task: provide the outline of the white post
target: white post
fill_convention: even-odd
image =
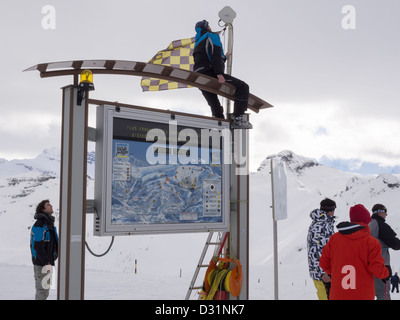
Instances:
[[[282,220],[287,218],[287,179],[286,170],[285,166],[283,162],[279,162],[275,167],[273,163],[275,159],[271,159],[271,179],[272,201],[272,206],[273,230],[274,272],[274,288],[275,300],[279,299],[278,272],[279,265],[278,264],[278,238],[277,221]]]
[[[85,242],[86,206],[86,174],[88,126],[88,112],[87,93],[81,105],[77,105],[77,96],[78,88],[72,85],[63,88],[62,142],[60,194],[60,222],[58,284],[58,289],[57,296],[59,300],[84,300],[84,294]]]
[[[273,227],[274,255],[274,298],[275,300],[279,300],[279,289],[278,270],[279,266],[278,265],[278,237],[277,222],[275,219],[273,222]]]
[[[273,242],[274,264],[274,298],[275,300],[279,300],[279,294],[278,273],[278,246],[277,225],[277,221],[275,218],[274,188],[273,167],[273,159],[271,159],[271,178],[272,200],[272,209],[273,231]]]

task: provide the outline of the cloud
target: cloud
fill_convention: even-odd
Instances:
[[[377,124],[376,118],[368,114],[355,116],[353,110],[346,104],[331,101],[314,104],[296,105],[290,104],[280,105],[273,109],[265,110],[251,118],[257,132],[251,139],[254,160],[259,163],[268,155],[286,149],[292,150],[298,154],[316,158],[327,157],[343,159],[360,159],[388,166],[400,165],[400,134],[398,128],[400,128],[400,119],[386,119],[383,125]]]
[[[326,166],[337,168],[343,171],[364,174],[380,174],[387,173],[396,174],[400,174],[400,165],[394,166],[385,166],[380,163],[374,162],[363,161],[359,159],[349,159],[331,158],[324,156],[317,161]]]
[[[257,114],[250,113],[254,129],[250,131],[251,164],[256,168],[267,155],[289,149],[299,154],[319,159],[323,154],[330,157],[366,159],[388,165],[399,163],[400,147],[399,139],[400,93],[399,63],[400,45],[396,33],[400,28],[400,21],[397,15],[400,9],[400,3],[393,1],[377,5],[370,1],[353,1],[357,16],[357,30],[344,30],[341,26],[343,4],[328,0],[322,5],[314,1],[306,1],[307,5],[296,0],[282,1],[258,1],[249,6],[245,1],[233,0],[229,4],[238,13],[234,23],[234,44],[233,75],[247,82],[252,93],[275,105],[274,109],[264,110]],[[42,62],[82,59],[117,59],[147,61],[159,50],[164,48],[173,40],[194,35],[193,25],[197,20],[208,19],[214,29],[218,29],[218,11],[224,6],[216,1],[208,5],[194,4],[188,9],[187,1],[175,0],[173,6],[162,0],[143,2],[94,0],[51,3],[56,11],[56,30],[44,30],[41,23],[44,16],[41,11],[44,4],[25,1],[0,1],[1,23],[5,27],[1,29],[3,44],[1,67],[3,76],[1,81],[2,111],[0,122],[0,157],[10,158],[17,154],[31,156],[33,151],[38,154],[45,148],[59,145],[61,114],[61,87],[72,83],[71,77],[40,79],[37,72],[21,73],[23,69]],[[210,115],[210,110],[197,88],[167,93],[141,93],[139,78],[95,75],[96,91],[90,95],[100,100],[118,101],[138,105],[205,115]],[[46,116],[42,125],[38,125],[35,113]],[[176,13],[176,8],[181,8],[181,19],[171,19]]]
[[[12,117],[8,118],[0,118],[0,135],[2,139],[1,145],[2,149],[7,151],[5,155],[8,160],[14,159],[29,158],[36,156],[44,149],[56,146],[60,147],[61,143],[61,123],[60,118],[52,115],[38,113],[32,110],[31,112],[18,113]]]

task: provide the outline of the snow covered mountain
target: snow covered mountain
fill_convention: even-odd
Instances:
[[[342,171],[322,165],[312,159],[297,155],[290,151],[283,151],[278,154],[268,156],[260,165],[257,172],[250,174],[250,299],[274,299],[273,275],[272,214],[271,208],[270,162],[273,157],[284,162],[287,168],[288,202],[288,219],[278,222],[280,299],[316,299],[315,290],[308,275],[306,244],[307,229],[310,223],[309,212],[317,207],[323,198],[330,197],[337,202],[337,223],[348,220],[349,207],[357,203],[362,203],[370,210],[375,203],[384,203],[388,209],[387,222],[400,234],[400,201],[400,175],[386,174],[365,176]],[[183,299],[204,245],[207,234],[193,234],[148,235],[116,237],[111,251],[103,258],[96,258],[86,251],[86,298],[113,298],[117,297],[137,299]],[[33,159],[7,161],[0,158],[0,270],[7,268],[16,269],[21,268],[31,274],[30,265],[29,240],[30,228],[34,221],[33,216],[37,202],[49,198],[55,209],[56,223],[58,225],[60,152],[56,149],[48,149]],[[91,249],[97,253],[102,253],[108,248],[110,237],[93,237],[93,216],[87,215],[86,239]],[[94,153],[90,153],[88,159],[88,198],[93,197]],[[117,277],[124,278],[125,287],[132,281],[137,286],[146,287],[138,293],[131,289],[126,293],[121,282],[116,289]],[[400,253],[392,251],[392,267],[394,271],[400,272]],[[14,300],[23,297],[27,287],[21,286],[20,291],[16,287]],[[109,276],[99,279],[99,272],[106,272]],[[6,279],[0,279],[0,287],[7,286]],[[111,287],[114,295],[106,296]],[[134,274],[136,259],[138,272]],[[0,299],[10,298],[0,294]],[[108,282],[104,278],[115,279]],[[160,282],[165,286],[160,288]]]
[[[0,159],[0,177],[11,177],[22,174],[33,172],[39,172],[48,175],[59,176],[60,162],[60,149],[55,148],[45,150],[39,155],[35,159],[13,160],[9,161],[4,159]]]

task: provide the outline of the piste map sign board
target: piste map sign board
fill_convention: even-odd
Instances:
[[[170,113],[144,109],[126,108],[104,105],[97,108],[96,144],[95,206],[97,213],[94,229],[94,235],[115,235],[217,231],[229,229],[229,166],[225,160],[229,155],[224,136],[230,134],[228,122],[187,115],[174,115]]]

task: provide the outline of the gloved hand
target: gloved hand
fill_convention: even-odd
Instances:
[[[390,265],[386,265],[384,266],[388,269],[389,273],[388,277],[387,277],[383,279],[381,280],[385,283],[389,280],[390,280],[392,276],[392,270]]]

